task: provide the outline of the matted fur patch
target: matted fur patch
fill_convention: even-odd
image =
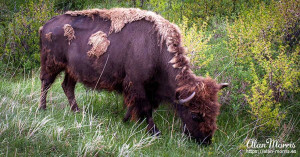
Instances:
[[[111,24],[110,31],[109,33],[116,32],[114,33],[120,32],[125,25],[134,21],[136,21],[144,19],[148,21],[153,22],[155,25],[156,30],[159,32],[161,38],[161,42],[166,41],[166,44],[169,52],[174,53],[182,53],[184,52],[180,52],[179,47],[181,47],[181,38],[180,31],[177,25],[174,24],[165,19],[161,16],[153,12],[149,11],[142,10],[135,8],[114,8],[109,10],[105,9],[101,10],[102,9],[94,9],[78,11],[69,11],[65,13],[72,16],[76,16],[81,15],[90,17],[94,20],[94,16],[99,16],[105,19],[111,20]]]
[[[102,32],[103,31],[99,31],[95,33],[90,36],[88,44],[93,46],[92,47],[91,50],[87,52],[88,56],[93,56],[93,55],[97,57],[99,57],[104,53],[105,53],[107,49],[110,44],[110,42],[107,38],[107,37],[106,33]]]
[[[50,42],[52,42],[52,32],[48,32],[50,33],[45,34],[45,38]]]
[[[71,25],[70,24],[66,24],[63,26],[64,32],[64,36],[66,36],[69,44],[70,45],[71,40],[74,39],[75,39],[75,32]]]
[[[43,26],[42,26],[38,28],[40,29],[38,31],[40,36],[43,29]]]

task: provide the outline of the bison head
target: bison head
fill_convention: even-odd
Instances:
[[[195,139],[198,143],[207,145],[211,143],[212,137],[217,127],[216,124],[216,119],[219,113],[220,106],[221,106],[218,102],[218,92],[223,88],[229,85],[226,83],[218,84],[213,80],[209,78],[204,79],[202,78],[198,78],[195,84],[191,85],[191,84],[181,88],[179,88],[179,92],[177,94],[178,99],[176,105],[177,111],[183,122],[183,129],[185,133]],[[184,99],[181,99],[182,96],[185,95]]]

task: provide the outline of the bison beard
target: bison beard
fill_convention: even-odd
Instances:
[[[39,107],[45,110],[47,92],[56,77],[60,72],[65,71],[65,76],[62,87],[67,97],[72,110],[77,112],[79,108],[75,99],[74,91],[76,83],[80,82],[88,87],[99,90],[104,89],[110,91],[116,91],[123,94],[124,98],[124,103],[127,108],[127,112],[124,118],[124,122],[130,119],[136,120],[145,118],[148,125],[147,130],[153,134],[158,134],[160,133],[153,120],[152,115],[153,110],[162,102],[171,102],[183,122],[184,132],[197,140],[198,142],[208,144],[216,129],[216,118],[219,113],[220,105],[217,100],[217,94],[220,89],[227,86],[227,84],[217,84],[213,79],[198,77],[190,70],[189,61],[185,55],[185,49],[182,45],[180,32],[177,26],[171,23],[155,13],[138,9],[115,8],[110,10],[103,10],[97,9],[78,11],[71,11],[53,18],[40,28],[41,66],[40,78],[42,83],[41,98]]]

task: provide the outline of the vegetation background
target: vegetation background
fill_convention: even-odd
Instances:
[[[294,0],[191,0],[4,0],[0,0],[0,7],[0,118],[0,156],[131,156],[234,156],[275,155],[298,156],[300,149],[299,140],[300,86],[300,0]],[[122,106],[123,101],[122,96],[114,93],[92,91],[79,84],[76,89],[76,97],[83,112],[75,114],[71,112],[66,98],[60,86],[63,76],[59,77],[48,93],[48,110],[42,112],[37,110],[40,91],[39,68],[39,42],[38,29],[49,19],[68,10],[77,10],[93,8],[112,8],[115,7],[136,7],[157,12],[170,21],[177,24],[181,29],[194,72],[198,75],[214,77],[218,82],[229,82],[231,86],[221,93],[220,101],[223,105],[218,120],[218,127],[211,145],[206,147],[198,145],[188,137],[182,134],[180,121],[167,104],[161,106],[154,114],[154,118],[163,135],[159,137],[153,137],[146,133],[144,123],[121,123],[125,111]],[[295,150],[298,154],[247,154],[247,142],[251,139],[257,139],[259,143],[264,143],[267,138],[275,139],[280,143],[294,143],[296,148],[277,148],[277,150]]]

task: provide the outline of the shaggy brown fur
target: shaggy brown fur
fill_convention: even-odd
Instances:
[[[139,20],[144,19],[154,23],[156,29],[161,37],[161,43],[165,42],[169,52],[174,53],[174,57],[170,62],[174,68],[182,68],[182,72],[178,75],[188,75],[193,77],[191,78],[195,78],[195,77],[189,67],[189,60],[184,54],[186,50],[182,45],[180,31],[177,25],[169,22],[159,15],[153,12],[149,11],[142,10],[135,8],[114,8],[109,10],[105,9],[99,10],[101,9],[94,9],[78,11],[69,11],[64,13],[73,16],[79,16],[79,15],[91,17],[93,20],[95,16],[99,16],[105,19],[111,20],[112,22],[110,29],[110,33],[113,32],[117,33],[117,32],[121,31],[124,26],[129,23]],[[177,79],[179,83],[184,82],[179,79]],[[179,76],[178,76],[180,78],[184,78]]]
[[[52,42],[52,32],[48,32],[50,33],[45,34],[45,38],[50,42]]]
[[[110,44],[110,42],[107,38],[107,36],[104,32],[100,31],[99,31],[95,33],[90,36],[88,44],[93,46],[92,47],[91,50],[87,52],[89,56],[96,55],[94,56],[99,57],[104,53],[105,53],[107,49]]]
[[[189,108],[190,112],[191,112],[202,116],[203,120],[199,125],[200,130],[208,134],[213,135],[215,131],[217,128],[216,123],[217,117],[219,113],[220,107],[221,106],[218,102],[217,94],[220,89],[220,87],[216,82],[216,81],[210,78],[206,78],[198,77],[193,74],[188,70],[184,70],[179,74],[177,75],[176,80],[178,84],[178,88],[176,89],[177,95],[180,98],[184,98],[188,96],[192,93],[195,92],[195,96],[191,102],[184,104]]]
[[[38,34],[39,32],[39,36],[40,35],[43,29],[43,26],[39,27]]]
[[[155,27],[159,34],[161,38],[161,44],[165,41],[167,49],[170,53],[174,53],[174,57],[168,62],[175,68],[181,69],[181,72],[177,75],[176,79],[178,87],[176,91],[177,91],[179,97],[186,97],[195,91],[197,96],[195,101],[197,105],[196,107],[191,103],[186,104],[190,109],[193,112],[202,114],[205,121],[204,123],[200,123],[200,127],[202,131],[207,132],[213,130],[212,135],[216,128],[216,118],[219,112],[220,106],[217,101],[217,93],[219,89],[217,83],[213,80],[209,78],[196,77],[190,69],[189,64],[189,59],[185,55],[186,49],[182,45],[181,41],[181,36],[179,28],[175,25],[166,20],[162,17],[153,12],[132,8],[115,8],[110,10],[102,9],[104,10],[96,9],[77,11],[69,11],[65,13],[72,16],[77,16],[81,15],[90,17],[94,20],[94,16],[99,16],[105,19],[111,20],[110,33],[115,32],[115,33],[120,32],[125,25],[132,22],[144,19],[154,23]],[[132,102],[129,98],[124,101]],[[135,103],[126,103],[128,105]],[[132,115],[132,118],[138,116]],[[136,113],[134,110],[132,114]]]
[[[72,16],[76,16],[81,15],[90,17],[94,19],[94,16],[99,16],[103,18],[111,21],[110,33],[115,32],[115,33],[120,32],[125,25],[129,23],[143,19],[154,23],[156,27],[156,29],[159,33],[161,37],[161,43],[165,40],[166,40],[166,44],[169,52],[175,53],[179,54],[184,52],[179,50],[181,46],[181,37],[179,28],[176,25],[169,22],[159,15],[153,12],[149,11],[142,10],[135,8],[114,8],[109,10],[103,9],[104,10],[96,9],[77,11],[69,11],[65,13]]]
[[[53,55],[56,60],[55,62],[47,62],[47,60],[55,60],[42,51],[41,58],[42,67],[41,74],[41,79],[43,83],[42,91],[45,91],[47,86],[50,86],[60,70],[66,72],[63,88],[73,109],[78,109],[75,99],[74,90],[76,82],[80,82],[94,89],[103,89],[122,92],[128,109],[124,121],[130,118],[146,118],[148,125],[147,130],[153,133],[159,133],[152,118],[153,109],[157,108],[160,102],[168,102],[173,103],[177,110],[190,135],[200,141],[210,141],[211,137],[216,129],[216,118],[219,112],[220,106],[217,101],[217,93],[221,88],[213,79],[198,77],[190,70],[189,60],[185,55],[186,50],[182,45],[180,31],[176,25],[171,23],[153,12],[136,9],[114,8],[116,9],[105,10],[95,9],[79,11],[70,11],[63,15],[58,16],[52,19],[44,25],[43,32],[53,32],[51,44],[45,37],[45,34],[42,33],[41,38],[43,42],[42,47],[51,47],[52,53],[47,54]],[[59,26],[64,28],[64,33],[53,29]],[[188,101],[184,104],[179,100],[190,97]],[[45,99],[41,99],[41,107],[45,106]],[[75,40],[75,31],[80,40]],[[67,36],[68,43],[64,41]],[[96,56],[97,58],[87,56]],[[56,69],[57,66],[62,69]]]
[[[75,39],[75,34],[74,30],[70,24],[66,24],[63,26],[64,32],[64,36],[66,36],[69,44],[70,45],[71,40],[74,39]]]

